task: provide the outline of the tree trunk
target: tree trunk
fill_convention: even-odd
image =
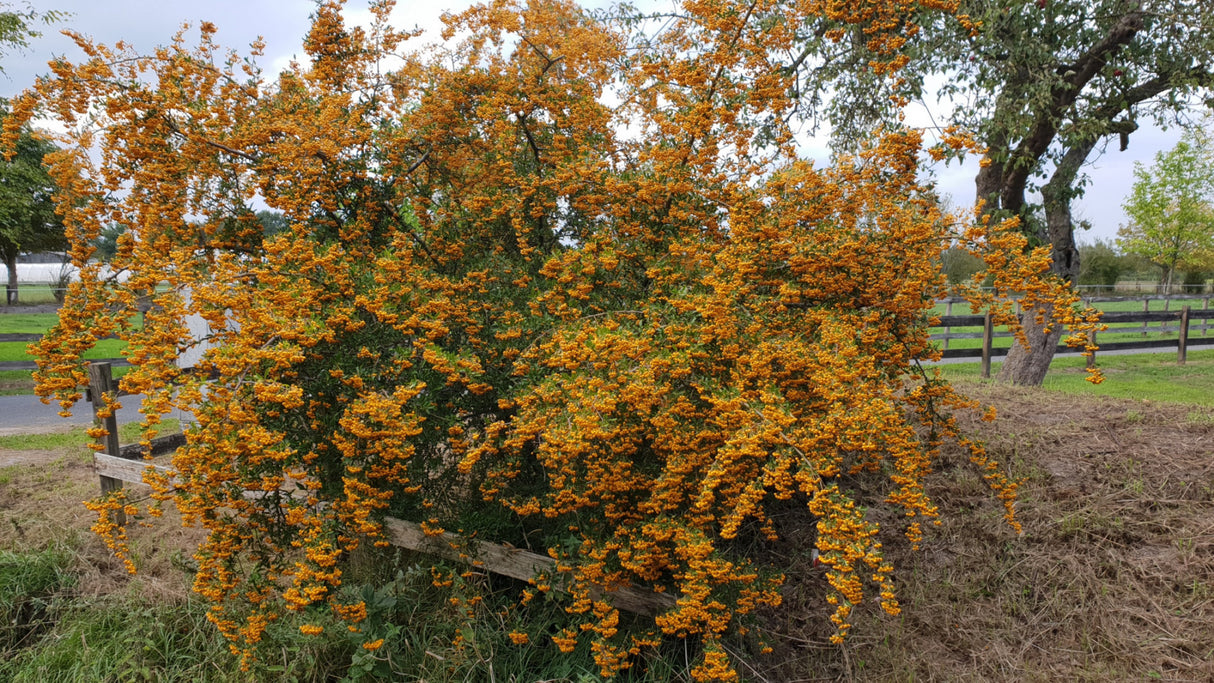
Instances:
[[[4,258],[7,271],[6,300],[9,305],[14,305],[18,303],[18,282],[16,264],[16,254],[10,255],[5,253]]]
[[[1059,163],[1050,180],[1042,189],[1046,221],[1044,238],[1049,241],[1053,262],[1051,268],[1053,274],[1068,282],[1074,282],[1079,272],[1079,253],[1074,241],[1073,222],[1070,207],[1077,175],[1084,162],[1096,143],[1096,138],[1069,149]],[[998,375],[998,379],[1019,385],[1041,386],[1064,330],[1060,324],[1049,325],[1053,310],[1047,310],[1042,322],[1038,323],[1036,309],[1021,313],[1021,322],[1030,345],[1027,349],[1014,343]],[[1048,333],[1043,332],[1047,324],[1051,327]]]

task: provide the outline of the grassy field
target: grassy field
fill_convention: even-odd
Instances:
[[[27,305],[52,304],[57,302],[52,286],[47,284],[20,284],[18,292],[18,297],[19,305]],[[0,307],[7,307],[7,297],[0,300]]]
[[[0,313],[0,334],[43,334],[55,324],[58,317],[56,313]],[[6,371],[0,371],[0,395],[17,395],[33,393],[33,383],[30,371]],[[96,346],[85,354],[85,358],[120,358],[126,345],[122,340],[106,339],[98,341]],[[33,361],[34,357],[28,352],[29,342],[0,342],[0,361]],[[123,368],[117,368],[114,376],[121,376]],[[25,288],[22,287],[23,301]]]
[[[1071,395],[1095,398],[1110,397],[1152,401],[1160,401],[1214,407],[1214,350],[1189,351],[1186,365],[1177,365],[1174,356],[1165,354],[1142,354],[1110,355],[1099,357],[1099,364],[1106,376],[1106,380],[1097,386],[1086,381],[1086,359],[1081,357],[1055,358],[1043,384],[1046,390]],[[945,376],[951,379],[980,382],[981,365],[977,363],[940,365]],[[992,376],[996,376],[1002,363],[992,362]]]
[[[81,426],[65,431],[42,433],[0,435],[0,451],[81,451],[92,440]],[[140,426],[138,422],[119,425],[119,439],[122,444],[137,443],[140,438]],[[161,433],[166,434],[180,432],[180,422],[173,418],[167,418],[162,420],[158,428]]]

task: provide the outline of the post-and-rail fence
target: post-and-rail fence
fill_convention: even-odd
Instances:
[[[1177,363],[1184,364],[1188,349],[1196,334],[1202,338],[1201,343],[1214,343],[1208,336],[1214,319],[1214,311],[1210,307],[1211,297],[1205,296],[1198,299],[1166,298],[1164,311],[1150,311],[1150,303],[1160,298],[1143,298],[1143,311],[1110,311],[1102,313],[1101,324],[1111,326],[1103,335],[1111,335],[1147,337],[1156,334],[1160,337],[1130,341],[1100,341],[1097,333],[1091,333],[1091,341],[1099,347],[1098,353],[1137,351],[1149,353],[1177,353]],[[932,334],[930,339],[941,343],[941,360],[981,359],[983,377],[990,377],[991,359],[1008,354],[1009,346],[995,346],[994,339],[1014,337],[1010,331],[993,329],[990,314],[952,315],[953,305],[963,300],[943,300],[945,311],[933,328],[943,328],[943,332]],[[950,341],[980,339],[982,343],[978,347],[950,348]],[[1201,301],[1201,309],[1184,303],[1177,311],[1165,309],[1174,301]],[[1139,301],[1117,297],[1087,299],[1084,303]],[[1060,344],[1056,352],[1074,354],[1076,350]],[[981,328],[978,332],[970,331],[954,332],[953,328]],[[1094,366],[1096,353],[1088,357],[1088,367]]]

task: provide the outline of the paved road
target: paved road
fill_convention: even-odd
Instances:
[[[27,395],[0,396],[0,434],[34,433],[63,430],[76,426],[87,426],[92,424],[92,405],[82,399],[72,409],[72,416],[64,419],[58,415],[59,409],[58,404],[45,405],[35,396]],[[144,397],[140,395],[132,395],[119,398],[123,408],[116,413],[120,423],[139,422],[143,415],[137,411]],[[175,411],[167,416],[179,419],[186,419],[186,414],[179,411]]]

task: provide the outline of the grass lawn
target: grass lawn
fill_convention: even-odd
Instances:
[[[57,321],[58,317],[57,313],[6,313],[0,315],[0,333],[44,334]]]
[[[18,290],[18,300],[21,305],[44,304],[56,303],[56,299],[50,285],[46,284],[21,284]],[[5,298],[0,300],[0,307],[4,307],[8,305]]]
[[[22,451],[27,450],[53,450],[66,449],[81,450],[92,441],[82,426],[67,431],[38,434],[17,434],[0,436],[0,450]],[[119,425],[119,440],[121,444],[138,443],[141,437],[139,422],[133,422]],[[179,420],[172,418],[165,418],[157,428],[160,434],[169,434],[181,431]]]
[[[0,313],[0,334],[43,334],[57,322],[58,317],[57,313]],[[16,395],[33,393],[33,383],[30,371],[6,371],[0,371],[0,395]],[[87,359],[120,358],[126,346],[125,342],[115,339],[99,340],[94,348],[84,354]],[[0,362],[17,361],[33,361],[34,357],[28,353],[29,342],[0,342]],[[115,377],[120,376],[124,368],[116,368]],[[24,302],[25,288],[21,288]]]
[[[1175,363],[1175,356],[1166,354],[1098,355],[1098,365],[1104,370],[1106,381],[1096,386],[1086,381],[1086,359],[1081,357],[1055,358],[1045,379],[1044,387],[1048,390],[1071,394],[1095,397],[1103,396],[1208,406],[1214,406],[1214,350],[1190,351],[1186,364],[1182,366]],[[944,375],[951,379],[978,380],[982,367],[977,363],[941,365]],[[1002,363],[994,362],[992,366],[992,376],[996,375]]]

